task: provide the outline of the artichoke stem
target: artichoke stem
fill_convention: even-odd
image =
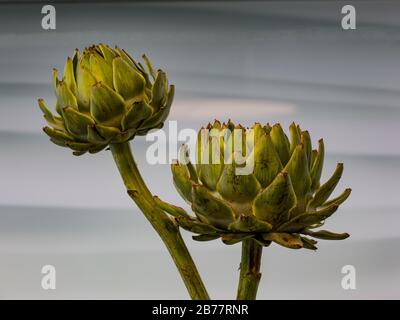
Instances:
[[[201,279],[197,269],[185,244],[182,238],[178,227],[168,215],[158,207],[151,193],[142,178],[137,167],[132,154],[129,142],[117,144],[111,144],[110,149],[128,192],[131,197],[159,235],[166,246],[177,268],[192,299],[201,300],[208,300],[209,296]]]
[[[239,284],[237,294],[237,300],[255,300],[256,298],[258,287],[261,277],[260,269],[262,252],[262,246],[252,239],[242,240],[242,253],[240,267],[240,273]]]

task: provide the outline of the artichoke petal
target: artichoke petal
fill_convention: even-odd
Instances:
[[[311,213],[304,213],[297,216],[279,226],[278,229],[279,231],[288,232],[299,232],[304,229],[315,224],[319,224],[334,213],[338,209],[338,205],[332,204],[331,206],[327,207],[315,212]]]
[[[54,121],[54,118],[52,113],[48,108],[46,105],[45,101],[41,98],[39,100],[38,98],[38,103],[39,107],[43,113],[47,121]]]
[[[55,129],[48,127],[44,127],[43,130],[49,137],[61,142],[63,142],[65,145],[65,142],[69,141],[73,141],[74,139],[72,136],[65,132]]]
[[[57,90],[60,83],[60,80],[58,78],[58,70],[54,68],[52,70],[52,82],[55,94],[56,94],[56,96],[58,95]]]
[[[45,119],[49,125],[56,129],[63,131],[65,131],[64,123],[63,122],[62,118],[54,115],[51,112],[47,107],[43,99],[38,99],[38,103],[39,107],[43,113]]]
[[[318,151],[312,166],[311,173],[312,185],[311,187],[314,191],[318,189],[320,185],[320,179],[321,177],[324,160],[324,144],[323,139],[321,139],[317,142],[319,143]]]
[[[88,151],[89,151],[90,154],[94,154],[99,152],[106,148],[106,146],[108,145],[104,144],[99,146],[98,145],[94,146],[91,146]]]
[[[61,115],[62,114],[62,110],[66,107],[71,107],[77,110],[78,110],[78,105],[76,97],[73,94],[65,82],[61,81],[58,86],[57,91],[57,103],[56,108],[57,112]]]
[[[246,142],[249,149],[253,151],[254,147],[257,143],[266,133],[266,129],[263,127],[262,127],[260,123],[256,122],[248,131],[248,133],[246,136]]]
[[[266,221],[262,221],[256,218],[255,216],[251,215],[244,215],[244,214],[239,216],[237,220],[229,225],[228,228],[229,230],[237,232],[250,232],[263,233],[268,232],[272,229],[272,225]]]
[[[95,126],[94,125],[90,125],[87,129],[88,130],[87,139],[89,142],[97,144],[103,144],[106,142],[103,137],[99,134]]]
[[[280,161],[279,156],[276,151],[269,135],[265,134],[259,136],[254,147],[254,174],[257,179],[260,183],[263,188],[267,187],[274,179],[277,175],[282,169],[282,165]]]
[[[127,100],[138,98],[142,96],[144,92],[145,86],[145,80],[143,76],[131,66],[121,57],[118,57],[113,60],[112,64],[113,70],[113,79],[114,87],[120,95],[124,97]]]
[[[193,211],[199,216],[200,220],[206,220],[202,222],[209,223],[218,228],[227,228],[229,224],[233,222],[235,218],[234,212],[226,202],[213,196],[207,188],[201,185],[193,185],[192,190],[192,196],[193,200],[192,207]]]
[[[172,104],[174,96],[175,89],[174,85],[170,85],[168,93],[168,95],[166,103],[157,113],[153,114],[150,118],[143,122],[141,126],[140,127],[141,132],[138,133],[140,134],[146,134],[150,128],[158,128],[162,127],[164,121],[165,121],[169,114]]]
[[[333,174],[330,179],[319,188],[315,194],[313,199],[310,201],[309,206],[311,208],[315,208],[321,206],[329,197],[337,185],[342,175],[343,171],[343,165],[342,163],[338,163],[336,168]]]
[[[125,111],[125,104],[124,100],[120,95],[105,84],[101,82],[99,82],[91,88],[90,105],[90,112],[94,119],[101,124],[106,125],[117,127],[120,125],[122,117]]]
[[[317,250],[317,247],[314,245],[317,244],[317,241],[314,240],[306,237],[302,237],[301,235],[301,239],[303,243],[303,248],[311,250]]]
[[[73,155],[78,156],[80,156],[86,153],[88,151],[73,151]]]
[[[311,186],[311,180],[308,168],[308,163],[304,145],[299,143],[295,149],[290,159],[285,168],[285,170],[289,173],[294,190],[297,197],[297,210],[300,212],[305,211],[305,207],[306,203],[311,196],[310,192]]]
[[[113,49],[106,45],[100,43],[99,46],[98,46],[103,56],[103,57],[107,63],[111,64],[113,60],[117,55],[117,54]]]
[[[125,131],[122,131],[117,135],[111,139],[110,143],[122,143],[131,140],[135,135],[136,129],[129,129]]]
[[[93,119],[71,107],[67,107],[63,109],[63,116],[65,123],[66,128],[73,136],[83,140],[87,138],[87,127],[94,124]]]
[[[127,112],[123,117],[121,123],[122,129],[125,130],[135,128],[137,128],[140,123],[147,119],[151,116],[152,110],[150,106],[144,101],[140,101],[138,102],[134,102],[130,108]]]
[[[198,183],[199,181],[197,173],[195,168],[191,162],[190,162],[188,146],[185,144],[184,144],[180,147],[179,152],[179,161],[182,163],[186,163],[186,166],[188,170],[190,178],[194,183]]]
[[[200,159],[199,164],[200,169],[199,173],[199,177],[203,184],[211,190],[215,191],[216,187],[221,175],[223,167],[223,156],[220,151],[220,142],[219,131],[216,131],[217,135],[211,135],[216,130],[212,130],[210,133],[208,143],[208,148],[202,152],[204,158]],[[207,163],[203,163],[204,159]]]
[[[91,89],[97,82],[95,78],[88,69],[83,66],[83,56],[77,66],[77,99],[80,112],[90,112],[90,101]]]
[[[63,79],[67,86],[74,95],[78,94],[77,93],[77,86],[75,76],[75,72],[73,59],[72,59],[68,57],[64,68]]]
[[[224,198],[232,201],[239,202],[247,202],[252,200],[257,195],[261,188],[261,186],[254,175],[255,174],[241,175],[236,175],[236,165],[232,164],[226,164],[223,170],[220,178],[217,184],[217,190],[220,195]]]
[[[263,239],[268,241],[272,241],[282,246],[292,249],[299,249],[303,247],[303,243],[301,238],[298,234],[282,233],[265,233],[267,234],[262,234]]]
[[[312,144],[310,135],[308,131],[302,131],[301,134],[301,142],[304,146],[305,151],[307,158],[309,170],[311,170]]]
[[[261,220],[274,224],[280,221],[285,221],[289,219],[290,210],[296,207],[297,201],[295,193],[288,173],[284,171],[277,175],[273,182],[256,197],[253,203],[253,212]]]
[[[63,147],[67,147],[66,142],[65,140],[61,140],[53,138],[50,138],[50,141],[59,146]]]
[[[121,132],[118,128],[109,126],[99,125],[101,124],[97,124],[96,123],[95,128],[100,135],[101,136],[106,140],[110,140],[121,133]]]
[[[301,142],[301,131],[300,131],[298,126],[293,122],[290,126],[289,129],[291,141],[290,142],[290,154],[292,155],[296,148]]]
[[[168,86],[166,73],[161,70],[158,70],[153,86],[152,91],[152,96],[150,104],[155,112],[157,112],[165,103],[167,95]]]
[[[201,235],[196,235],[192,236],[192,239],[196,241],[211,241],[220,238],[220,235],[216,234],[218,235],[204,234],[199,234]]]
[[[339,205],[343,203],[350,195],[352,190],[350,189],[352,188],[348,188],[344,190],[342,194],[339,195],[339,196],[332,199],[328,201],[324,202],[322,206],[324,207],[329,206],[333,204]]]
[[[308,230],[303,230],[302,233],[310,236],[316,238],[326,240],[343,240],[349,237],[349,234],[347,233],[336,233],[325,230],[314,231]]]
[[[186,166],[175,161],[171,164],[171,168],[173,177],[173,182],[180,195],[189,203],[193,202],[192,201],[192,181],[191,183],[189,172]]]
[[[90,64],[90,70],[92,74],[98,82],[104,82],[107,86],[112,87],[113,85],[113,70],[111,64],[106,61],[99,53],[95,52],[90,54],[89,62]]]
[[[142,57],[146,66],[147,66],[148,70],[150,74],[153,78],[154,80],[156,76],[156,73],[155,73],[152,65],[148,57],[144,54],[143,53]]]
[[[280,124],[278,123],[273,126],[270,134],[272,142],[280,158],[282,165],[285,166],[289,160],[290,158],[290,146],[287,138]]]
[[[116,50],[119,54],[127,63],[138,71],[144,77],[146,84],[146,94],[151,95],[151,89],[153,84],[151,82],[147,73],[145,69],[141,64],[140,62],[136,62],[126,51],[117,47]]]
[[[318,151],[316,150],[312,150],[311,156],[310,167],[310,173],[311,175],[311,171],[316,159],[317,159],[318,153]]]
[[[66,145],[70,148],[76,151],[81,152],[86,152],[90,149],[91,145],[92,144],[87,143],[77,142],[68,142],[70,141],[66,142]]]
[[[119,56],[127,63],[133,68],[134,68],[139,71],[140,69],[138,67],[137,63],[132,59],[128,53],[127,53],[122,49],[118,47],[115,48],[115,49]]]
[[[223,233],[221,237],[223,243],[228,245],[232,245],[238,243],[242,241],[253,237],[254,235],[250,233]]]

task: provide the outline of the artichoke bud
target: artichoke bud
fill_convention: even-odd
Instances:
[[[289,128],[290,140],[279,124],[262,126],[258,123],[247,129],[230,121],[222,124],[217,120],[199,130],[196,148],[196,167],[187,160],[187,146],[181,148],[181,159],[172,165],[174,184],[180,194],[191,206],[196,216],[189,219],[191,223],[184,219],[176,220],[181,227],[198,235],[192,238],[201,241],[213,240],[220,237],[225,244],[232,244],[250,238],[267,247],[272,241],[287,248],[297,249],[302,248],[316,250],[316,241],[305,236],[336,241],[346,238],[348,234],[337,234],[327,231],[309,231],[324,224],[325,220],[334,213],[350,194],[351,190],[347,189],[339,196],[329,199],[342,174],[343,165],[339,164],[331,178],[320,186],[319,181],[321,176],[324,153],[323,140],[319,141],[318,151],[312,149],[312,141],[308,131],[302,131],[299,126],[293,123]],[[252,163],[250,171],[245,174],[240,170]],[[210,226],[210,228],[194,227],[194,225]]]
[[[174,98],[174,86],[168,84],[166,72],[159,70],[155,74],[148,57],[144,58],[147,70],[120,48],[114,48],[101,44],[83,49],[82,53],[76,49],[72,58],[67,58],[64,68],[62,80],[58,79],[58,71],[53,69],[53,84],[57,100],[55,108],[59,116],[54,115],[45,105],[43,100],[39,98],[39,105],[50,128],[57,130],[57,137],[51,137],[51,141],[61,146],[68,147],[74,150],[74,154],[79,155],[89,152],[94,153],[106,148],[109,143],[120,143],[133,139],[135,135],[145,135],[149,130],[162,127],[169,113]],[[54,135],[54,131],[46,129],[45,133]],[[65,135],[60,139],[60,132]]]

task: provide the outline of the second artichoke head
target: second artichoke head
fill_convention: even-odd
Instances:
[[[314,229],[322,226],[327,218],[331,216],[350,194],[351,189],[347,189],[337,197],[329,200],[331,194],[338,183],[343,171],[343,164],[339,163],[331,178],[321,185],[320,181],[324,159],[324,142],[320,139],[318,149],[313,150],[309,133],[301,130],[299,126],[293,123],[290,127],[290,140],[286,135],[279,124],[262,126],[257,123],[248,129],[235,125],[231,122],[221,124],[218,120],[199,132],[197,144],[197,162],[194,166],[188,159],[185,148],[181,151],[181,160],[172,164],[174,184],[181,195],[191,206],[196,216],[182,215],[175,216],[178,224],[185,229],[197,234],[194,240],[205,241],[220,238],[227,244],[233,244],[249,238],[253,239],[263,246],[267,246],[272,242],[294,249],[304,248],[316,249],[314,238],[337,240],[348,238],[348,233],[339,234],[324,230],[314,231]],[[237,169],[243,166],[242,159],[240,164],[236,162],[235,149],[238,143],[241,147],[241,156],[252,163],[252,171],[245,174],[238,174]]]
[[[123,50],[119,48],[113,49],[106,45],[100,44],[84,49],[82,53],[75,49],[73,57],[67,59],[62,78],[59,80],[57,70],[53,69],[53,83],[57,100],[56,105],[56,116],[47,107],[43,99],[39,99],[39,105],[49,126],[43,129],[55,144],[73,149],[75,155],[80,155],[86,152],[94,153],[103,149],[111,143],[120,143],[130,140],[136,135],[145,135],[149,130],[162,127],[169,113],[174,94],[174,85],[168,85],[167,75],[163,70],[154,71],[147,57],[143,56],[147,71],[143,65],[132,58]]]

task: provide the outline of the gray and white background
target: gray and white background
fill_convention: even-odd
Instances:
[[[189,298],[171,260],[157,235],[127,196],[109,152],[75,157],[67,150],[51,144],[41,130],[44,123],[35,99],[42,96],[50,104],[55,103],[51,83],[51,67],[62,69],[65,59],[74,49],[100,42],[121,46],[138,58],[146,52],[155,65],[165,69],[178,90],[169,120],[178,120],[179,129],[197,128],[215,118],[232,120],[248,125],[255,121],[273,123],[279,121],[286,127],[294,120],[311,132],[314,144],[321,136],[325,139],[327,154],[324,177],[329,177],[337,162],[345,162],[345,171],[337,192],[349,186],[354,190],[351,197],[325,225],[328,229],[352,234],[346,241],[320,241],[318,252],[288,250],[274,245],[264,250],[259,299],[322,299],[400,299],[400,169],[399,121],[400,116],[400,4],[393,2],[352,2],[357,11],[357,30],[343,31],[340,25],[342,2],[286,2],[146,3],[57,4],[57,28],[54,32],[41,30],[41,4],[0,4],[0,299],[20,298],[57,299],[63,298],[176,299]],[[241,246],[225,246],[220,242],[196,243],[184,232],[188,245],[213,298],[235,298]],[[169,165],[149,166],[144,157],[149,142],[139,138],[132,144],[143,176],[154,193],[171,202],[187,207],[172,186]],[[57,290],[41,289],[41,266],[53,264],[57,271]],[[348,264],[355,265],[357,273],[357,290],[343,290],[341,268]]]

